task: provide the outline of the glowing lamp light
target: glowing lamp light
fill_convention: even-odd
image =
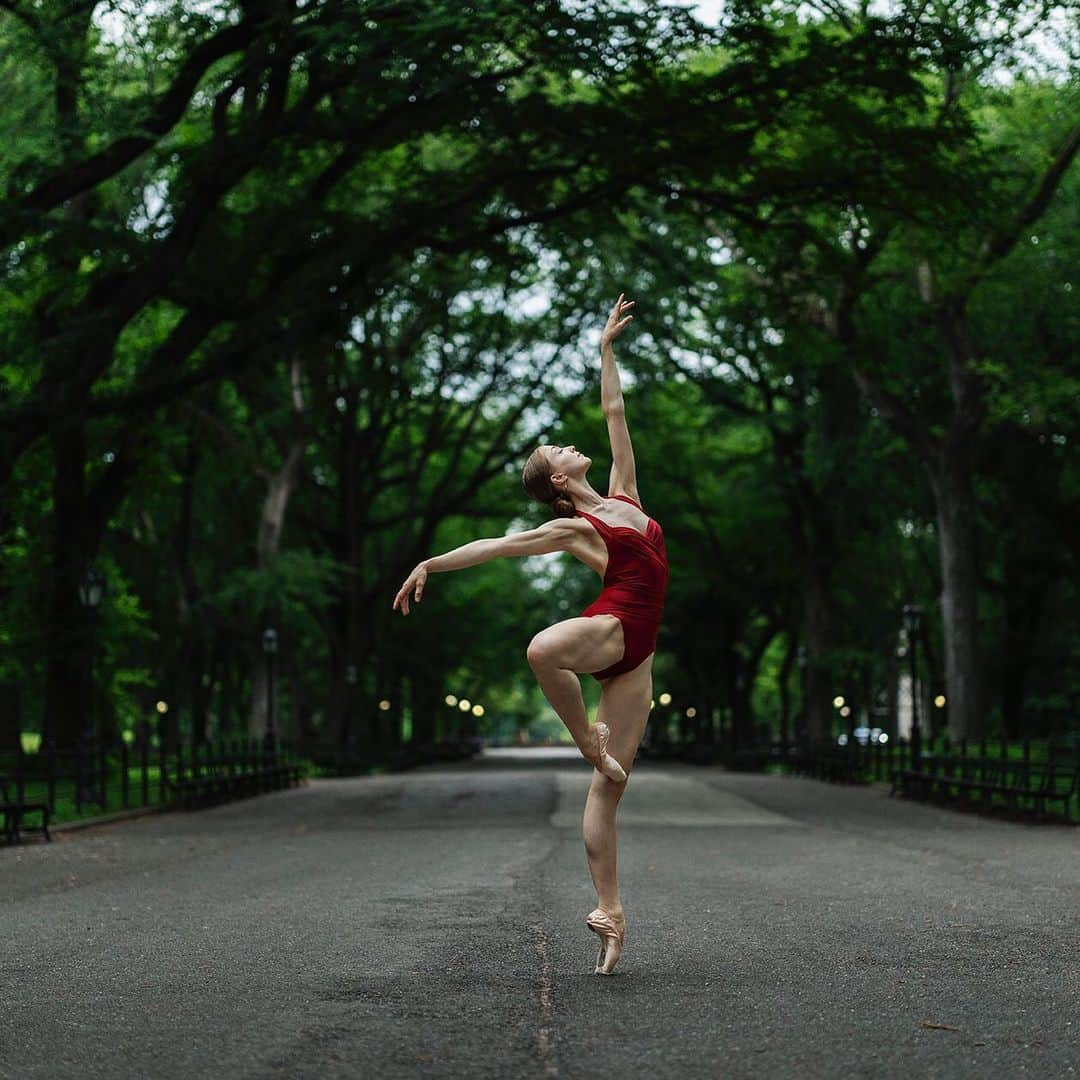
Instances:
[[[656,703],[655,699],[650,699],[650,709],[654,708],[656,704]]]
[[[383,711],[387,711],[391,708],[391,704],[389,700],[383,699],[379,703],[379,709]]]
[[[458,700],[456,696],[452,694],[448,694],[445,698],[445,704],[452,707],[456,705]]]
[[[685,714],[688,718],[693,718],[696,716],[697,712],[696,708],[692,706],[686,709]]]
[[[484,709],[482,705],[476,703],[471,710],[473,715],[479,717],[484,715]]]
[[[845,705],[840,710],[841,715],[845,717],[849,716],[851,711],[850,707]]]
[[[460,710],[464,712],[468,712],[471,708],[471,704],[468,700],[463,698],[459,702],[458,706]]]
[[[833,700],[833,706],[839,709],[843,707],[845,703],[845,697],[837,695]]]
[[[659,702],[663,705],[669,705],[672,699],[670,693],[665,692],[660,695]]]
[[[164,701],[158,701],[156,704],[156,708],[158,713],[163,714],[167,713],[168,709],[168,704]]]
[[[935,707],[942,708],[946,705],[946,697],[943,695],[937,695],[934,700]]]

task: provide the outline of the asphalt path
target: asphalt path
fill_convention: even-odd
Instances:
[[[155,815],[56,835],[54,841],[0,849],[0,1078],[156,1078],[636,1077],[891,1078],[1073,1077],[1080,1071],[1080,829],[999,821],[889,798],[885,787],[850,788],[799,778],[727,773],[721,769],[637,762],[619,810],[619,873],[628,937],[615,976],[592,975],[598,941],[583,922],[595,902],[581,838],[581,815],[591,770],[580,758],[520,753],[372,778],[334,779],[197,812]]]

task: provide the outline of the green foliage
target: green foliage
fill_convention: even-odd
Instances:
[[[299,549],[279,552],[267,566],[259,568],[238,568],[229,573],[221,585],[206,596],[206,602],[228,615],[252,619],[257,622],[282,612],[300,621],[326,606],[352,571],[328,556]]]
[[[543,519],[521,490],[520,465],[537,441],[577,441],[596,459],[590,482],[605,494],[609,465],[594,338],[605,307],[622,290],[640,302],[633,327],[617,345],[644,506],[663,524],[673,570],[656,676],[731,718],[745,705],[769,723],[784,709],[778,684],[787,661],[790,712],[802,704],[790,653],[807,636],[810,571],[821,573],[832,619],[817,664],[831,678],[880,689],[891,672],[899,606],[916,597],[930,610],[928,680],[942,681],[941,577],[932,491],[914,446],[856,387],[855,367],[920,418],[934,447],[948,440],[956,399],[940,298],[961,295],[984,406],[975,453],[979,585],[992,709],[1013,695],[1065,708],[1076,670],[1075,592],[1080,313],[1080,182],[1075,165],[1005,256],[988,264],[1076,123],[1076,73],[1036,70],[1025,29],[1038,5],[1021,0],[958,5],[895,4],[886,16],[858,4],[730,3],[713,31],[671,6],[543,2],[207,6],[197,12],[176,0],[102,27],[75,8],[45,23],[19,2],[0,12],[0,191],[0,680],[20,684],[33,723],[64,676],[55,625],[61,562],[98,560],[110,583],[96,642],[100,713],[129,728],[156,689],[226,728],[243,726],[261,626],[271,619],[282,633],[281,709],[297,733],[323,716],[328,739],[341,731],[344,671],[358,666],[352,718],[367,736],[376,695],[415,703],[408,721],[452,691],[491,705],[479,726],[559,730],[523,659],[531,635],[589,603],[600,583],[569,555],[497,562],[434,578],[409,620],[388,609],[400,582],[420,557]],[[81,463],[61,458],[62,436],[75,430],[86,442]]]

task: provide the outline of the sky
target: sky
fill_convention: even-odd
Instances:
[[[1067,37],[1071,38],[1075,48],[1077,41],[1076,22],[1070,27],[1067,3],[1062,3],[1044,28],[1037,29],[1031,34],[1032,59],[1057,68],[1065,68],[1068,63],[1068,54],[1060,47],[1060,41]],[[683,0],[674,0],[666,6],[683,7],[693,11],[699,21],[710,26],[716,25],[727,0],[699,0],[687,3]],[[899,0],[870,0],[869,13],[883,15],[901,7]],[[855,8],[851,0],[838,0],[839,6]],[[802,11],[808,15],[812,13],[813,5],[805,4]],[[1009,77],[1003,73],[1001,81],[1008,81]]]

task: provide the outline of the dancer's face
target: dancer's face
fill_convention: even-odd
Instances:
[[[583,478],[592,464],[592,459],[577,450],[576,445],[571,444],[563,446],[557,445],[548,446],[548,457],[553,483],[559,486],[564,479],[572,478]]]

